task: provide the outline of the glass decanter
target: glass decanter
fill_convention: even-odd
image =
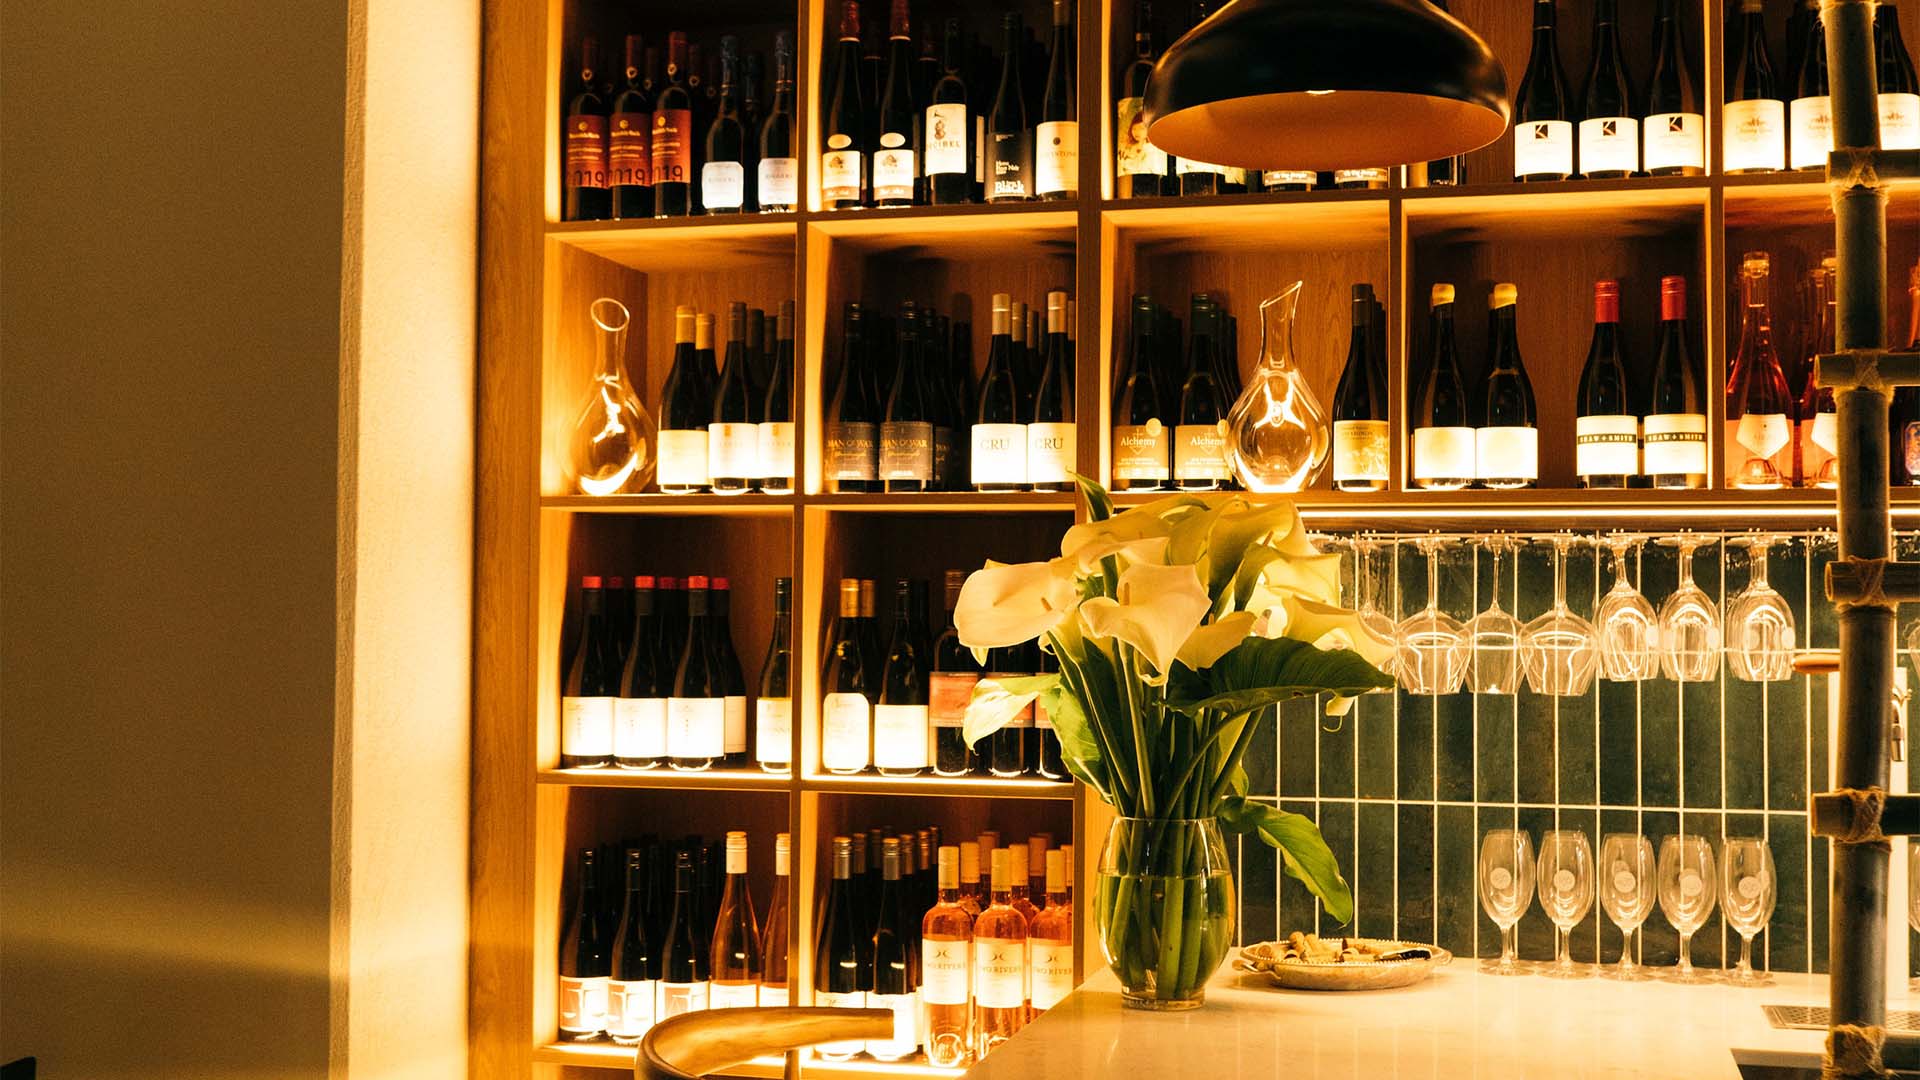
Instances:
[[[615,299],[603,297],[590,304],[589,315],[595,327],[596,366],[592,385],[573,425],[569,443],[570,472],[580,492],[595,496],[642,491],[652,480],[655,470],[654,444],[657,424],[630,390],[621,370],[630,316],[627,308]]]
[[[1293,326],[1303,281],[1296,281],[1261,304],[1262,352],[1257,369],[1228,413],[1227,457],[1235,475],[1246,490],[1257,492],[1295,492],[1312,486],[1329,459],[1330,433],[1326,415],[1293,360]]]

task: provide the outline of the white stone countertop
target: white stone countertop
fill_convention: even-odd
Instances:
[[[1223,965],[1209,986],[1205,1005],[1197,1010],[1163,1013],[1123,1008],[1112,973],[1103,970],[964,1075],[969,1080],[1125,1080],[1188,1076],[1217,1080],[1468,1080],[1603,1078],[1665,1080],[1738,1080],[1740,1064],[1818,1069],[1824,1032],[1773,1028],[1760,1008],[1770,1004],[1826,1004],[1826,976],[1778,973],[1769,986],[1749,989],[1718,983],[1623,982],[1597,977],[1574,980],[1484,974],[1473,960],[1457,960],[1417,987],[1357,993],[1287,991]],[[1903,986],[1894,988],[1890,1008],[1909,1008]]]

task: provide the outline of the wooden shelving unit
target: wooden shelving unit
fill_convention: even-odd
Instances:
[[[829,213],[817,209],[817,68],[834,0],[711,0],[683,19],[695,29],[798,27],[802,209],[792,214],[706,220],[559,223],[558,130],[564,50],[585,24],[614,41],[630,15],[610,0],[529,0],[490,7],[486,16],[485,157],[473,800],[471,1074],[476,1077],[595,1076],[630,1066],[631,1052],[607,1045],[555,1045],[554,968],[566,850],[644,814],[654,832],[691,822],[709,833],[746,824],[762,865],[771,831],[794,834],[794,1000],[806,1001],[822,838],[853,825],[938,821],[961,837],[993,820],[1012,835],[1043,827],[1076,844],[1077,879],[1090,880],[1107,814],[1078,784],[831,776],[817,771],[817,679],[830,583],[843,573],[879,578],[1044,555],[1077,513],[1072,496],[1052,494],[837,495],[823,490],[818,429],[845,301],[932,297],[944,312],[971,304],[976,368],[984,363],[987,297],[996,290],[1027,298],[1064,286],[1078,297],[1080,467],[1107,476],[1106,404],[1132,292],[1147,290],[1176,305],[1192,289],[1227,294],[1238,317],[1243,366],[1259,356],[1257,300],[1298,276],[1310,283],[1296,340],[1302,366],[1323,402],[1330,400],[1345,351],[1347,285],[1371,280],[1387,307],[1397,476],[1379,496],[1310,490],[1298,499],[1313,528],[1542,529],[1664,520],[1708,526],[1832,517],[1827,491],[1738,492],[1715,486],[1699,492],[1582,492],[1571,486],[1571,390],[1587,343],[1590,281],[1615,275],[1627,282],[1628,341],[1650,348],[1654,281],[1664,272],[1688,275],[1697,352],[1710,386],[1722,385],[1734,333],[1727,306],[1740,251],[1767,245],[1791,274],[1832,243],[1824,183],[1808,174],[1660,178],[1126,200],[1111,197],[1112,82],[1131,50],[1130,3],[1082,1],[1079,24],[1082,198],[1066,202]],[[766,644],[771,577],[795,578],[795,774],[622,772],[558,769],[558,666],[571,580],[615,563],[630,570],[732,574],[736,641],[750,676]],[[560,470],[567,424],[591,362],[585,306],[598,295],[619,296],[635,314],[626,362],[651,410],[666,372],[674,304],[797,303],[797,494],[585,497],[565,491]],[[1423,358],[1426,286],[1456,280],[1467,314],[1492,280],[1520,281],[1522,344],[1543,413],[1543,489],[1498,493],[1408,491],[1404,405]],[[1719,4],[1703,0],[1687,7],[1694,72],[1716,167],[1721,55]],[[1455,0],[1454,11],[1490,39],[1516,86],[1528,54],[1526,5],[1509,0]],[[1920,252],[1920,194],[1908,188],[1893,201],[1889,232],[1892,265],[1909,265]],[[1581,73],[1590,0],[1560,0],[1564,65]],[[922,1066],[809,1062],[809,1075],[955,1076]],[[1468,156],[1470,181],[1511,175],[1506,140]],[[1627,14],[1628,59],[1644,71],[1644,14]],[[1477,319],[1462,317],[1463,356],[1477,362]],[[1902,8],[1907,41],[1920,44],[1920,8]],[[1081,932],[1083,974],[1099,964],[1097,945]],[[1776,36],[1792,2],[1767,0]],[[738,1069],[740,1076],[778,1076],[770,1060]],[[1896,497],[1896,514],[1920,517],[1920,499]],[[1016,0],[1033,23],[1045,3]]]

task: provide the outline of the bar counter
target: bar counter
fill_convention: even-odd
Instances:
[[[1748,989],[1717,983],[1679,985],[1662,981],[1621,982],[1596,976],[1574,980],[1483,974],[1475,960],[1457,960],[1417,987],[1350,994],[1273,989],[1264,976],[1238,973],[1225,964],[1209,985],[1206,1004],[1198,1010],[1161,1013],[1123,1008],[1113,974],[1103,970],[965,1074],[966,1080],[1131,1080],[1188,1076],[1208,1080],[1413,1080],[1606,1078],[1610,1080],[1740,1080],[1742,1067],[1818,1071],[1824,1031],[1773,1028],[1761,1008],[1773,1004],[1826,1005],[1825,975],[1779,974],[1769,986]],[[1904,987],[1890,988],[1889,1010],[1907,1007]]]

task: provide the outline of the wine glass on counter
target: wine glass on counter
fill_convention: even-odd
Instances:
[[[1528,685],[1535,693],[1558,696],[1578,696],[1585,693],[1591,684],[1599,659],[1599,635],[1592,623],[1571,611],[1566,604],[1565,556],[1577,538],[1563,533],[1550,538],[1555,551],[1554,570],[1554,604],[1549,610],[1525,625],[1520,644],[1521,659]]]
[[[1635,833],[1614,833],[1604,835],[1598,870],[1598,886],[1603,910],[1624,935],[1620,962],[1602,972],[1603,977],[1628,981],[1639,981],[1650,978],[1634,957],[1634,936],[1651,912],[1655,902],[1656,857],[1651,844],[1645,837]]]
[[[1529,968],[1518,961],[1513,929],[1533,900],[1536,865],[1531,837],[1525,830],[1497,829],[1485,834],[1479,857],[1477,879],[1482,908],[1502,933],[1501,956],[1488,970],[1493,974],[1509,975],[1525,973]]]
[[[1709,978],[1695,970],[1690,957],[1691,939],[1711,915],[1716,902],[1715,862],[1711,844],[1704,837],[1691,835],[1668,836],[1662,841],[1658,859],[1658,901],[1663,914],[1680,935],[1679,958],[1675,971],[1667,977],[1670,981],[1689,984],[1706,982]]]
[[[1724,636],[1729,666],[1736,678],[1756,682],[1782,681],[1792,677],[1796,636],[1795,617],[1785,598],[1768,584],[1768,552],[1771,545],[1782,538],[1757,534],[1733,542],[1749,549],[1751,573],[1749,584],[1729,602]]]
[[[1692,569],[1692,556],[1699,547],[1709,542],[1697,535],[1686,534],[1659,540],[1660,545],[1678,548],[1679,585],[1660,607],[1661,670],[1666,678],[1684,682],[1708,682],[1717,676],[1722,640],[1722,626],[1713,600],[1695,584]]]
[[[1470,619],[1464,629],[1468,650],[1467,684],[1474,693],[1491,694],[1515,694],[1521,679],[1520,642],[1523,627],[1518,618],[1501,608],[1499,596],[1503,573],[1499,553],[1513,546],[1511,538],[1503,535],[1493,535],[1484,540],[1492,561],[1490,605]]]
[[[1576,964],[1571,957],[1570,932],[1591,910],[1595,892],[1593,855],[1587,835],[1579,830],[1551,830],[1543,835],[1536,877],[1541,907],[1558,930],[1555,962],[1544,974],[1557,978],[1577,978],[1586,976],[1585,966]]]
[[[1723,844],[1721,864],[1722,874],[1722,907],[1727,923],[1741,936],[1741,954],[1737,967],[1726,976],[1729,982],[1743,986],[1763,985],[1772,981],[1769,973],[1755,971],[1752,965],[1752,939],[1765,928],[1774,910],[1777,889],[1774,864],[1766,840],[1757,838],[1728,838]]]
[[[1444,541],[1438,536],[1417,537],[1414,543],[1427,557],[1428,605],[1399,623],[1391,640],[1396,641],[1396,666],[1403,684],[1410,693],[1427,695],[1450,694],[1460,689],[1465,673],[1468,653],[1465,626],[1438,607],[1438,553]]]
[[[1628,551],[1636,547],[1640,537],[1615,535],[1606,539],[1614,561],[1615,583],[1602,598],[1594,616],[1601,638],[1600,664],[1602,676],[1611,681],[1636,682],[1653,678],[1659,673],[1658,616],[1650,602],[1629,580],[1627,571]]]

